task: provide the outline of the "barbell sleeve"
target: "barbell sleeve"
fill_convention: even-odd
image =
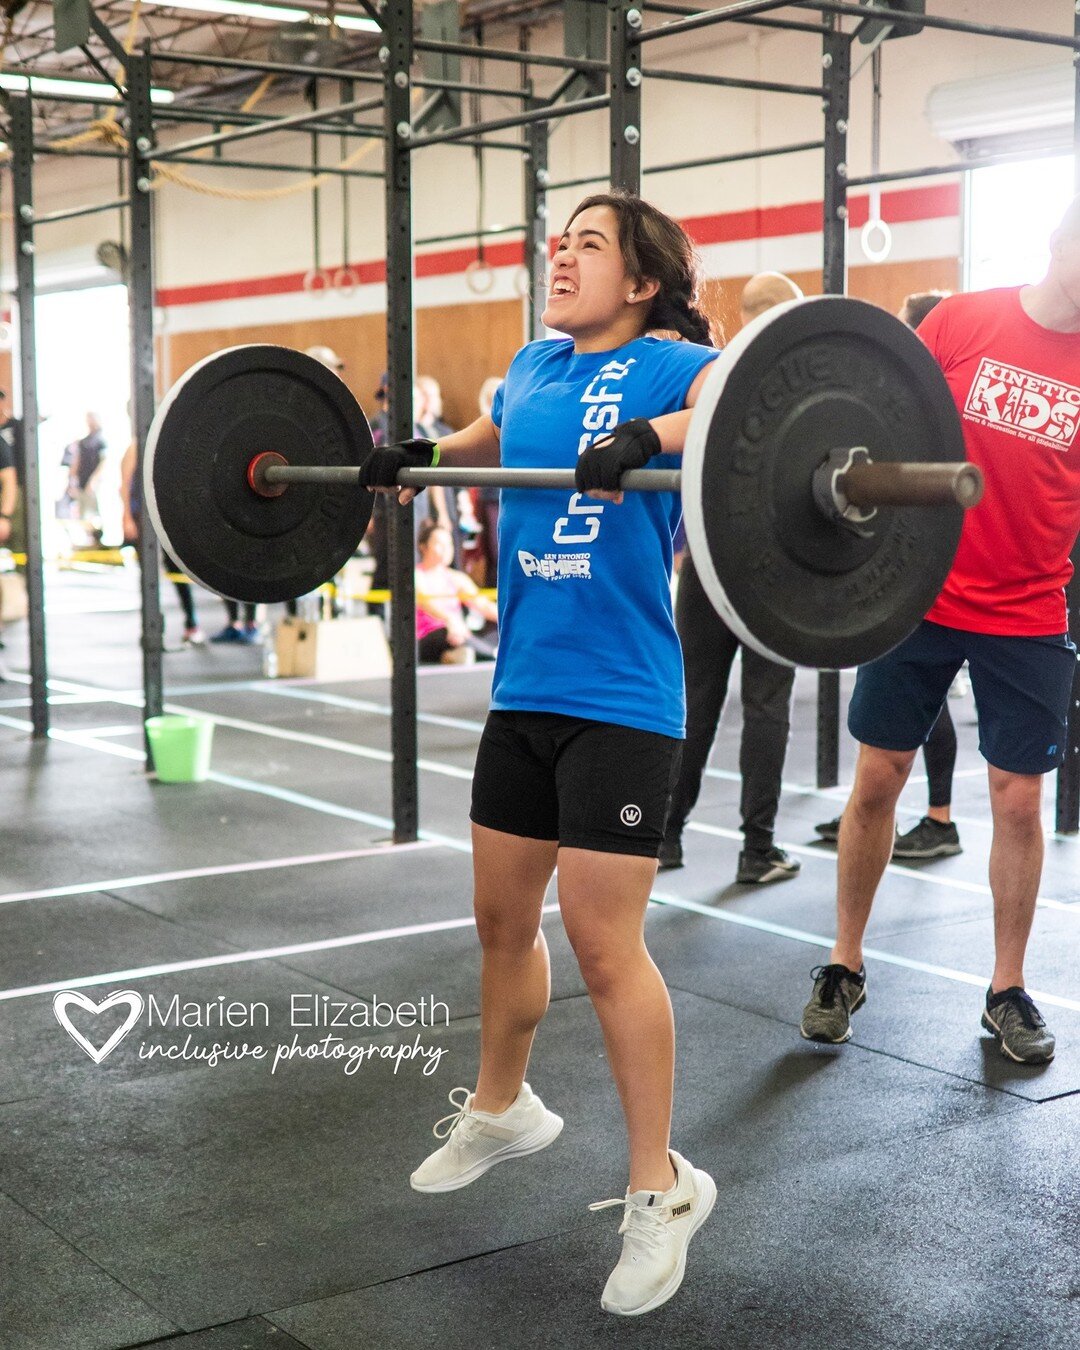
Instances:
[[[978,467],[970,463],[923,463],[870,462],[853,464],[837,478],[836,486],[851,504],[861,508],[873,508],[889,505],[932,506],[957,504],[966,509],[975,506],[983,496],[983,477]]]

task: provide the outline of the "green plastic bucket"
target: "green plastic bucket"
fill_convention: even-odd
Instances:
[[[177,715],[166,715],[148,719],[145,723],[158,781],[171,783],[204,781],[209,773],[212,740],[214,724],[210,719]]]

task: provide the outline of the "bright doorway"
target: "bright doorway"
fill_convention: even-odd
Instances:
[[[101,421],[107,452],[98,495],[104,544],[119,543],[122,521],[119,494],[119,464],[131,434],[127,408],[130,396],[130,349],[127,287],[118,284],[38,296],[36,304],[38,405],[40,417],[39,444],[44,522],[47,535],[54,524],[54,507],[66,484],[68,471],[60,466],[65,448],[87,434],[86,413],[95,412]]]

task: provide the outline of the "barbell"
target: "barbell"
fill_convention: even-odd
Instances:
[[[682,493],[688,546],[708,596],[738,637],[766,657],[788,664],[834,669],[864,663],[889,651],[917,625],[940,592],[958,545],[964,509],[978,503],[983,485],[978,468],[965,462],[960,418],[943,374],[921,341],[906,326],[875,306],[842,297],[821,297],[777,306],[746,327],[712,364],[691,417],[681,470],[644,469],[623,475],[623,489]],[[228,598],[260,604],[292,599],[328,582],[355,552],[371,518],[374,496],[360,485],[360,467],[373,448],[367,419],[344,382],[318,362],[291,349],[258,344],[228,349],[200,361],[167,393],[154,419],[144,453],[145,501],[160,542],[192,579]],[[400,486],[480,486],[574,493],[574,470],[436,468],[403,470]]]

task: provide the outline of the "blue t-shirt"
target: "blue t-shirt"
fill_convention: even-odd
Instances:
[[[672,538],[681,518],[681,497],[672,493],[632,492],[618,505],[562,490],[503,489],[499,520],[499,647],[490,706],[495,710],[545,711],[618,724],[679,738],[685,735],[685,706],[681,650],[670,605]],[[609,352],[575,353],[572,339],[535,341],[519,350],[493,403],[492,418],[501,433],[501,462],[506,468],[572,468],[584,448],[622,422],[679,411],[700,369],[719,354],[714,348],[645,336]],[[681,455],[660,455],[649,461],[649,468],[679,468]]]

